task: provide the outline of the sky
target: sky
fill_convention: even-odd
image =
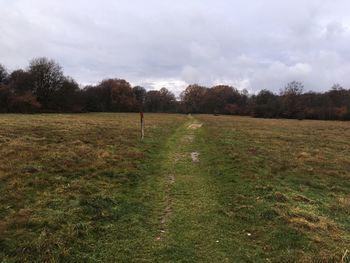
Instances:
[[[0,62],[10,70],[27,67],[31,58],[44,56],[56,60],[63,68],[65,73],[84,85],[97,83],[106,78],[122,78],[127,80],[133,85],[140,85],[148,89],[168,88],[177,95],[189,85],[195,83],[209,87],[218,84],[226,84],[255,93],[263,89],[267,89],[277,92],[292,80],[303,82],[305,90],[322,91],[329,90],[334,83],[339,83],[345,88],[350,88],[350,0],[247,0],[243,1],[233,0],[74,0],[0,0]]]

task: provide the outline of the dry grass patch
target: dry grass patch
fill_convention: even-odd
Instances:
[[[198,129],[202,127],[202,124],[200,123],[192,123],[194,124],[190,124],[188,127],[188,129],[193,130],[194,130]]]
[[[0,115],[0,161],[0,260],[11,262],[89,262],[93,261],[110,262],[114,260],[116,251],[120,251],[119,258],[130,258],[129,251],[139,251],[133,256],[141,258],[145,256],[142,243],[147,243],[147,231],[151,231],[153,210],[156,204],[150,204],[154,190],[151,185],[158,175],[155,162],[151,162],[150,158],[159,158],[160,152],[168,136],[186,120],[186,116],[176,115],[146,114],[146,136],[143,143],[139,138],[139,114],[110,114],[78,114]]]

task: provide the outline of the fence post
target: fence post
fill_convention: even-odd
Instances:
[[[144,116],[143,112],[140,112],[141,127],[141,140],[145,139],[144,138]]]

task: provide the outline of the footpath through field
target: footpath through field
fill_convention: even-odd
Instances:
[[[165,192],[164,197],[165,208],[160,217],[159,224],[159,231],[155,237],[156,243],[156,257],[159,261],[172,262],[180,261],[183,262],[223,262],[227,261],[224,252],[220,250],[220,227],[216,216],[219,206],[214,195],[215,190],[213,185],[209,181],[207,176],[203,176],[203,172],[201,166],[201,153],[198,141],[202,128],[202,124],[193,117],[189,115],[189,121],[178,129],[176,133],[169,139],[168,150],[168,154],[161,166],[161,170],[164,175]]]

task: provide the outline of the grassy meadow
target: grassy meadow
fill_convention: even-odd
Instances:
[[[350,123],[344,122],[255,119],[240,117],[229,117],[199,116],[199,120],[205,123],[206,128],[202,133],[201,138],[204,150],[203,157],[208,166],[207,171],[210,182],[217,187],[216,196],[219,201],[225,229],[225,238],[232,238],[239,247],[239,252],[235,252],[237,261],[248,262],[342,262],[350,262],[346,252],[350,244]]]
[[[340,122],[255,119],[247,117],[200,115],[146,114],[146,136],[144,142],[139,139],[139,114],[96,114],[84,114],[0,115],[0,262],[350,262],[350,223],[350,122]],[[198,160],[191,158],[195,152]]]
[[[179,115],[147,115],[146,141],[142,144],[139,139],[139,116],[135,114],[84,114],[82,115],[0,115],[0,232],[0,259],[5,262],[112,262],[117,259],[127,262],[127,258],[146,259],[147,241],[152,238],[152,216],[156,205],[154,175],[159,173],[158,168],[161,149],[166,139],[187,117]]]

